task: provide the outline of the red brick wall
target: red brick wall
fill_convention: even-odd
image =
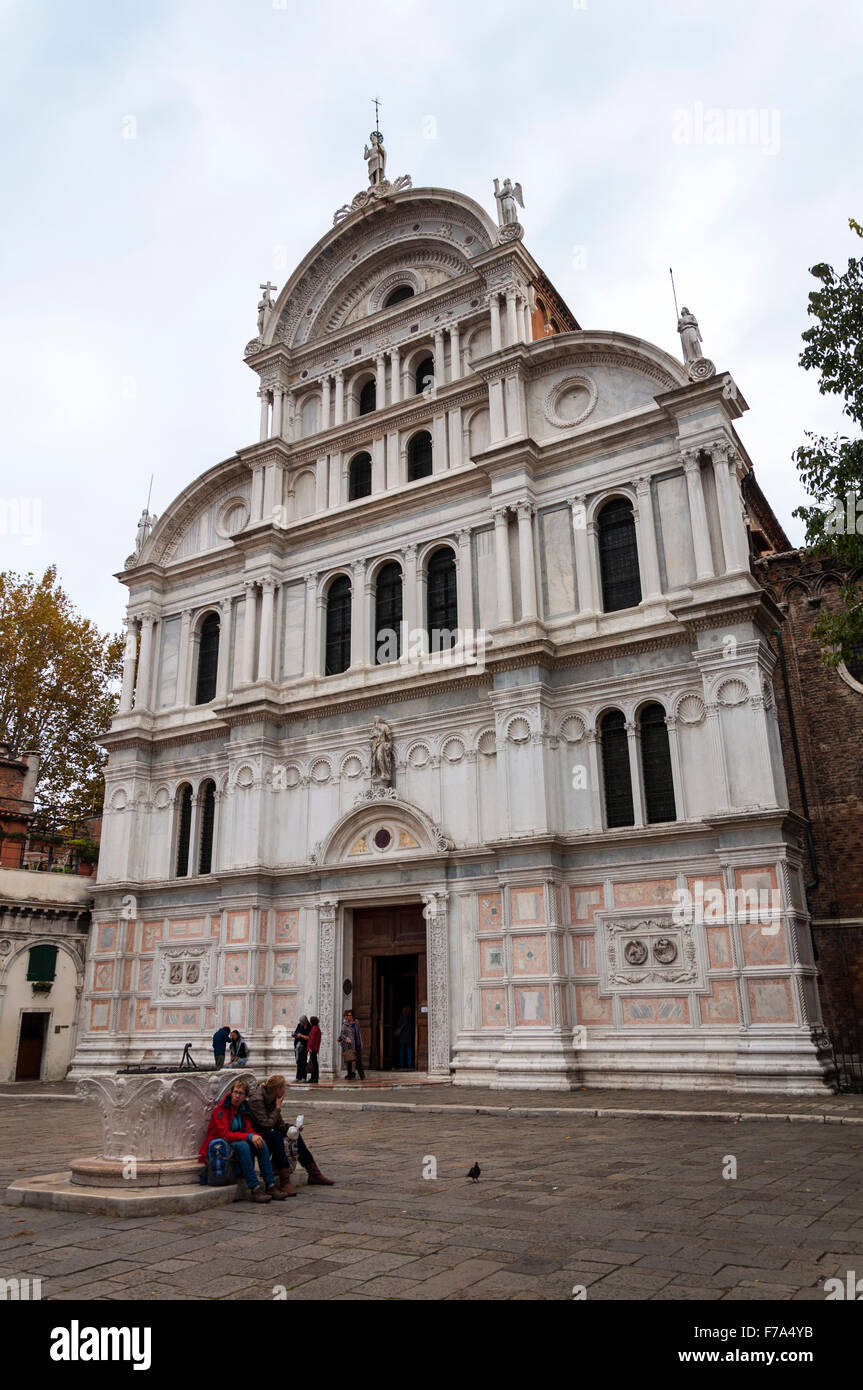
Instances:
[[[850,1027],[856,1017],[863,1029],[863,694],[849,687],[836,670],[824,665],[819,646],[809,635],[821,608],[838,606],[838,576],[832,564],[809,560],[795,552],[756,563],[755,575],[785,612],[782,638],[818,865],[819,884],[808,895],[819,961],[822,1004],[829,1026]],[[777,664],[774,682],[791,807],[802,814],[802,804],[781,670]]]

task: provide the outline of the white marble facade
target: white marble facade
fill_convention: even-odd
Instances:
[[[574,1085],[823,1089],[827,1072],[804,895],[801,825],[789,812],[772,686],[771,605],[750,574],[740,481],[751,466],[733,424],[747,406],[728,373],[700,373],[649,343],[614,331],[582,331],[525,248],[518,223],[498,228],[476,202],[453,191],[386,186],[338,218],[270,303],[244,358],[259,379],[260,437],[185,488],[127,561],[129,638],[121,707],[112,727],[99,883],[75,1070],[177,1056],[187,1040],[206,1059],[214,1026],[229,1021],[248,1037],[256,1069],[287,1065],[289,1034],[301,1012],[322,1017],[324,1075],[332,1065],[357,908],[422,902],[427,928],[429,1071],[464,1084],[564,1088]],[[375,664],[375,584],[386,563],[402,573],[403,651],[426,625],[429,560],[442,547],[453,552],[460,644],[452,657]],[[605,612],[599,551],[600,510],[616,496],[632,503],[642,601]],[[657,822],[649,816],[640,746],[642,709],[652,703],[664,711],[676,818]],[[610,710],[622,713],[632,782],[632,825],[608,829],[601,722]],[[324,676],[327,602],[340,575],[350,587],[350,666]],[[369,735],[376,714],[391,725],[395,758],[392,788],[371,785]],[[209,614],[220,622],[214,697],[197,704],[202,628]],[[412,440],[419,430],[432,436],[432,473],[409,482]],[[216,788],[212,864],[199,873],[208,782]],[[370,494],[350,501],[351,465],[359,452],[370,455]],[[739,900],[752,889],[776,906],[770,921],[746,922]],[[178,835],[190,841],[188,873],[177,876]],[[361,414],[363,387],[375,380],[375,409]],[[181,827],[184,786],[191,786],[191,823]],[[679,920],[686,890],[697,902],[690,921]]]

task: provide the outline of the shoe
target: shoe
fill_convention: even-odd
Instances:
[[[335,1185],[334,1181],[326,1178],[321,1172],[316,1163],[310,1162],[306,1168],[308,1179],[308,1185],[320,1185],[331,1186]]]
[[[278,1175],[281,1189],[281,1195],[285,1198],[297,1196],[296,1190],[291,1186],[291,1171],[288,1167],[279,1171]]]
[[[252,1190],[252,1201],[258,1203],[269,1203],[271,1200],[271,1196],[261,1187],[259,1186]]]
[[[288,1194],[284,1190],[280,1190],[276,1184],[270,1184],[267,1189],[267,1192],[272,1200],[280,1201],[285,1199]]]

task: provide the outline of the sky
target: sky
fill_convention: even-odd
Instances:
[[[673,266],[679,300],[699,317],[705,355],[733,375],[751,410],[737,424],[761,485],[795,545],[804,535],[792,511],[803,499],[792,457],[808,429],[829,434],[847,429],[839,407],[798,364],[813,263],[842,267],[862,250],[847,218],[863,219],[859,146],[863,7],[858,0],[724,0],[532,0],[365,0],[316,0],[146,0],[0,0],[0,167],[5,207],[0,234],[1,569],[40,572],[52,562],[73,602],[105,632],[121,627],[127,592],[113,577],[129,554],[153,474],[152,510],[160,515],[186,483],[258,437],[257,379],[242,362],[243,345],[255,334],[260,282],[279,285],[332,223],[333,212],[367,184],[362,149],[374,122],[372,98],[379,95],[390,177],[410,173],[414,185],[460,189],[494,213],[493,178],[509,176],[523,184],[525,243],[584,327],[635,334],[681,356],[668,271]]]

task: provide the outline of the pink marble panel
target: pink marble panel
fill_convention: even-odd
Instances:
[[[589,886],[571,886],[570,891],[570,906],[572,923],[578,925],[593,924],[595,912],[604,905],[604,891],[601,885],[591,885]]]
[[[275,937],[277,943],[294,943],[299,941],[299,912],[296,908],[276,913],[276,928]]]
[[[712,927],[706,929],[709,964],[711,968],[725,968],[733,966],[730,931],[727,927]]]
[[[200,1026],[200,1009],[179,1008],[181,1009],[164,1009],[162,1015],[162,1027],[167,1030],[196,1029]]]
[[[478,893],[478,915],[479,931],[499,929],[503,923],[502,894],[497,892]]]
[[[142,939],[141,950],[145,953],[152,953],[155,948],[155,943],[161,941],[163,937],[163,923],[160,921],[145,921],[142,925]]]
[[[275,993],[272,997],[272,1027],[286,1027],[291,1033],[298,1019],[297,1012],[297,996],[296,991]]]
[[[742,937],[744,959],[747,965],[788,965],[787,939],[784,924],[777,922],[766,925],[743,922],[739,928]]]
[[[93,991],[108,991],[113,988],[115,961],[96,962],[94,966],[93,981]]]
[[[248,982],[248,957],[246,953],[227,953],[225,957],[224,974],[224,982],[227,987],[245,986]]]
[[[756,979],[748,978],[746,984],[752,1024],[791,1023],[795,1022],[795,1012],[790,978],[768,978]]]
[[[600,997],[597,986],[593,985],[580,985],[575,987],[577,1023],[584,1026],[599,1025],[611,1025],[613,1021],[612,999]]]
[[[234,912],[228,914],[228,928],[227,939],[229,943],[248,942],[250,929],[249,912]]]
[[[504,952],[502,939],[480,941],[480,957],[481,963],[480,967],[481,977],[489,979],[504,977]]]
[[[548,969],[547,952],[547,943],[544,934],[535,936],[514,936],[512,940],[513,954],[513,972],[517,975],[521,974],[542,975],[547,974]]]
[[[579,935],[573,936],[573,968],[575,974],[596,974],[595,939],[593,935]]]
[[[118,1016],[118,1022],[117,1026],[119,1032],[128,1032],[130,1005],[128,997],[119,1001]]]
[[[275,966],[274,981],[276,985],[297,985],[297,959],[298,953],[294,951],[277,953],[275,957]]]
[[[96,953],[102,953],[114,951],[116,949],[117,927],[117,923],[102,923],[97,926],[96,932],[97,940]]]
[[[92,1001],[90,1008],[90,1031],[107,1031],[110,1025],[111,1007],[111,1001]]]
[[[689,1000],[686,996],[676,997],[675,996],[657,999],[644,997],[628,997],[623,1000],[623,1019],[625,1025],[674,1026],[682,1026],[690,1024]]]
[[[614,902],[616,907],[650,907],[673,904],[676,882],[674,878],[666,878],[633,882],[614,883]]]
[[[147,999],[138,999],[136,1004],[135,1017],[135,1030],[146,1031],[154,1030],[156,1028],[157,1018],[156,1011],[151,1008]]]
[[[513,925],[529,923],[544,923],[545,917],[543,887],[540,885],[535,887],[521,887],[512,889],[510,894]]]
[[[515,989],[516,1026],[548,1026],[550,1022],[549,987],[545,986],[520,986]]]
[[[482,1005],[482,1026],[505,1028],[507,1021],[506,996],[504,989],[483,989],[481,993]]]
[[[168,933],[170,939],[192,939],[204,937],[206,930],[206,921],[203,917],[196,919],[169,921]]]
[[[740,1022],[737,987],[734,981],[712,980],[710,995],[703,997],[699,1000],[701,1019],[703,1024],[736,1024]]]

